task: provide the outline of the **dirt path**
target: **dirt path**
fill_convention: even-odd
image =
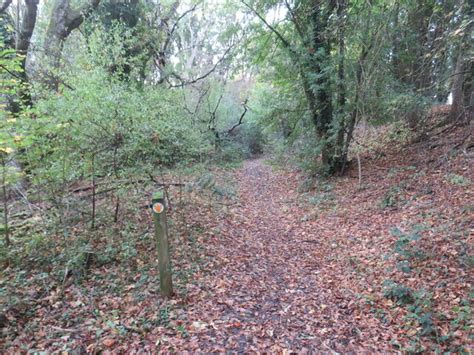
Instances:
[[[36,300],[36,288],[26,303],[21,303],[8,314],[11,320],[6,344],[0,339],[0,348],[13,355],[28,349],[34,352],[74,349],[78,352],[147,353],[188,351],[192,353],[306,353],[364,353],[435,352],[428,349],[444,349],[456,353],[470,343],[467,311],[463,305],[471,289],[470,269],[464,266],[466,245],[472,245],[472,237],[466,232],[472,225],[468,207],[473,193],[467,187],[450,182],[448,173],[473,181],[474,177],[465,173],[466,164],[462,155],[444,171],[426,167],[421,174],[414,174],[410,167],[427,165],[416,160],[401,161],[397,154],[382,160],[366,161],[364,180],[369,188],[360,188],[356,174],[322,182],[309,193],[298,193],[304,175],[297,172],[274,170],[262,160],[247,161],[241,169],[216,176],[225,188],[234,180],[237,197],[209,202],[207,192],[199,190],[186,211],[186,233],[188,244],[173,238],[175,297],[166,300],[159,295],[155,255],[147,232],[136,243],[138,254],[119,263],[111,262],[90,270],[90,276],[81,283],[70,282],[61,295],[53,286],[48,293]],[[426,227],[413,247],[431,257],[420,259],[409,258],[411,272],[399,269],[399,261],[409,261],[394,251],[398,238],[390,231],[395,227],[408,233],[422,222]],[[398,303],[396,297],[387,297],[384,282],[393,281],[392,291],[403,285],[423,308]],[[393,189],[400,186],[399,203],[389,208],[381,208],[380,204]],[[432,314],[437,332],[429,336],[422,334],[424,314]],[[439,345],[438,336],[449,334],[449,343]],[[143,211],[142,224],[149,223],[149,211]]]
[[[320,242],[317,234],[313,234],[301,225],[301,216],[296,203],[298,196],[296,189],[282,173],[275,172],[261,160],[247,161],[238,174],[240,205],[232,210],[231,218],[222,221],[219,227],[221,244],[216,245],[215,256],[220,259],[211,278],[213,283],[207,286],[210,292],[217,292],[217,304],[211,326],[212,332],[204,331],[198,339],[199,346],[219,350],[253,351],[266,349],[270,351],[293,350],[354,350],[361,329],[352,316],[351,302],[342,297],[337,285],[320,273]],[[201,320],[205,322],[203,328],[209,329],[209,323],[201,315],[207,312],[195,304],[194,313],[202,317],[196,320],[198,328]]]

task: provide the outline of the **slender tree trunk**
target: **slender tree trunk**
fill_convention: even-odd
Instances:
[[[95,163],[95,155],[93,152],[91,159],[91,166],[92,170],[91,174],[92,174],[91,178],[92,182],[92,209],[91,226],[91,230],[95,230],[96,222],[96,192]]]
[[[347,162],[348,153],[350,144],[352,140],[354,131],[358,118],[358,108],[360,97],[360,92],[362,87],[363,79],[363,67],[366,59],[372,47],[373,43],[372,41],[369,45],[363,47],[360,54],[357,65],[356,74],[356,85],[353,106],[349,121],[346,128],[346,138],[341,159],[341,175],[343,174],[346,166]]]
[[[337,102],[338,106],[338,117],[339,123],[337,137],[335,144],[336,148],[335,155],[341,162],[344,149],[345,118],[344,116],[345,112],[346,95],[345,74],[345,49],[344,26],[345,9],[346,5],[345,1],[340,1],[337,10],[339,24],[338,31],[339,52],[338,75],[338,83],[337,87],[338,93],[338,98]]]
[[[7,170],[6,172],[7,166],[5,165],[7,165],[4,157],[1,158],[2,166],[2,187],[3,207],[4,211],[3,212],[4,216],[3,220],[4,228],[4,234],[5,246],[8,247],[10,246],[10,232],[9,228],[8,209],[8,194],[6,178]]]

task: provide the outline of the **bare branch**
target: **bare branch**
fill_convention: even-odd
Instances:
[[[290,49],[293,52],[291,49],[291,45],[289,41],[284,38],[282,34],[279,32],[265,20],[265,18],[261,15],[253,8],[243,0],[240,1],[247,7],[265,24],[267,28],[273,32],[280,40],[286,48]]]
[[[245,116],[248,111],[248,105],[247,107],[248,98],[246,98],[243,104],[244,110],[240,117],[238,122],[235,124],[227,131],[227,135],[230,135],[234,129],[235,129],[243,123],[243,120]]]
[[[200,3],[196,3],[193,7],[187,10],[182,14],[177,19],[169,32],[162,50],[163,53],[166,53],[166,51],[171,41],[171,39],[174,33],[178,27],[178,23],[188,14],[195,11],[197,7]]]
[[[222,56],[214,65],[209,71],[202,75],[196,78],[188,80],[184,79],[176,73],[172,73],[171,75],[182,82],[179,84],[170,84],[170,87],[175,88],[179,87],[183,87],[187,85],[193,84],[203,79],[204,79],[214,72],[221,63],[225,60],[227,55],[230,51],[235,45],[234,43],[233,45],[229,46],[226,50]]]
[[[14,77],[22,81],[24,81],[24,78],[20,75],[10,70],[6,67],[4,65],[0,64],[0,68],[4,70],[9,74]]]

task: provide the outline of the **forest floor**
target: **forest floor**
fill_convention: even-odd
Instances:
[[[193,323],[202,328],[193,345],[198,349],[207,349],[214,351],[232,350],[242,352],[265,350],[272,352],[280,352],[286,350],[361,350],[361,341],[367,351],[367,339],[371,339],[371,345],[379,349],[384,349],[382,334],[377,323],[355,309],[356,299],[354,294],[345,292],[337,280],[338,270],[322,266],[334,253],[336,240],[322,235],[327,222],[316,219],[309,221],[305,211],[299,204],[301,198],[295,176],[281,171],[275,171],[262,160],[254,160],[246,162],[236,176],[239,186],[239,204],[230,211],[230,218],[223,219],[218,225],[220,243],[213,246],[213,253],[216,257],[216,268],[211,274],[207,287],[214,296],[200,297],[200,302],[193,306]],[[214,305],[210,314],[210,302]]]
[[[61,281],[42,287],[24,286],[29,299],[25,306],[20,302],[6,312],[8,324],[0,344],[7,352],[32,351],[132,352],[140,350],[153,352],[164,351],[244,352],[265,351],[274,353],[293,351],[380,352],[449,350],[455,352],[472,351],[471,322],[473,247],[472,227],[473,205],[471,152],[456,145],[465,134],[460,130],[435,140],[362,156],[362,179],[359,185],[357,168],[353,166],[345,177],[314,181],[308,187],[307,178],[301,172],[274,166],[264,159],[249,160],[232,172],[216,172],[216,180],[224,179],[230,197],[211,202],[194,194],[184,216],[172,211],[171,226],[176,296],[166,301],[159,295],[153,248],[150,242],[151,229],[149,211],[142,211],[134,223],[147,225],[145,232],[138,236],[128,259],[95,265],[81,282]],[[11,273],[7,279],[13,284],[16,276]],[[117,239],[114,245],[125,243],[125,239]]]

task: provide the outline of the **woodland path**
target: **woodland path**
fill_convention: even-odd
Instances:
[[[232,184],[237,195],[213,201],[209,199],[211,189],[195,189],[185,210],[182,235],[173,224],[172,252],[176,295],[169,300],[159,296],[155,254],[148,232],[136,240],[137,255],[121,263],[109,262],[91,269],[88,277],[79,284],[72,279],[61,294],[53,284],[43,297],[35,282],[23,290],[25,302],[20,303],[8,313],[12,323],[7,330],[7,342],[1,345],[9,353],[62,351],[69,349],[92,353],[110,349],[114,353],[170,353],[187,351],[191,353],[388,353],[409,352],[403,349],[438,349],[437,337],[422,336],[420,322],[414,322],[408,307],[398,304],[386,294],[385,281],[391,280],[407,287],[427,306],[421,311],[440,316],[436,321],[440,334],[450,334],[451,339],[444,349],[457,353],[460,347],[470,343],[467,313],[455,313],[453,304],[461,311],[472,287],[470,273],[465,256],[470,255],[466,245],[472,245],[472,208],[472,192],[467,186],[449,181],[453,176],[473,181],[472,169],[468,170],[468,156],[460,153],[453,161],[444,159],[451,151],[451,143],[445,146],[441,144],[427,155],[424,146],[414,146],[402,156],[398,150],[377,159],[364,158],[364,187],[359,185],[357,172],[351,171],[345,176],[318,182],[309,192],[299,192],[307,178],[302,172],[271,168],[263,159],[246,161],[241,169],[215,171],[215,184],[224,191]],[[411,261],[412,273],[397,268],[402,257],[393,249],[399,238],[390,231],[395,227],[407,233],[423,224],[425,229],[413,247],[431,257]],[[395,206],[383,208],[381,204],[394,187],[399,189]],[[149,211],[142,209],[139,223],[151,227]],[[429,290],[429,297],[417,290]],[[177,216],[171,220],[177,224],[181,219]],[[414,168],[422,169],[414,175]]]
[[[218,227],[221,242],[215,245],[214,256],[220,260],[216,262],[208,289],[213,295],[215,302],[211,325],[201,316],[209,312],[209,304],[194,303],[193,309],[197,326],[204,320],[203,332],[196,338],[199,348],[221,350],[246,351],[266,350],[270,351],[295,350],[348,351],[357,349],[361,330],[357,320],[352,316],[354,302],[341,296],[338,285],[320,270],[321,244],[316,233],[312,233],[311,223],[301,226],[301,211],[296,203],[298,195],[295,182],[287,178],[283,172],[275,172],[261,160],[246,161],[238,175],[240,204]]]

